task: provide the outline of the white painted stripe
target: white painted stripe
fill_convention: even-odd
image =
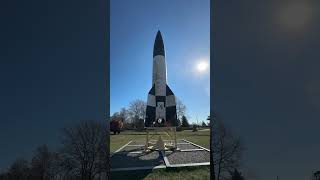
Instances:
[[[147,101],[147,105],[150,106],[155,107],[156,105],[156,97],[154,95],[148,94]]]
[[[133,141],[129,141],[129,142],[117,150],[112,154],[109,156],[111,157],[115,154],[122,150],[124,148],[132,142]]]
[[[170,96],[166,96],[166,107],[175,106],[176,106],[175,96],[173,95],[168,95]]]
[[[165,164],[167,167],[171,165],[170,164],[166,156],[165,155],[165,154],[162,150],[161,153],[164,160]]]
[[[198,151],[202,151],[206,149],[184,149],[179,151],[184,152]]]
[[[155,139],[150,139],[152,140],[148,140],[151,141],[159,141]],[[161,140],[164,141],[175,141],[173,140]],[[189,143],[181,143],[184,144],[191,144]],[[161,131],[164,132],[165,134],[165,131]],[[158,135],[157,133],[156,135]],[[177,144],[179,144],[178,142]],[[160,135],[160,134],[159,133],[159,135]],[[177,139],[177,141],[178,141],[178,140]]]
[[[189,143],[193,145],[201,148],[209,152],[210,152],[210,150],[201,146],[191,142],[184,139],[184,141]]]
[[[166,70],[166,66],[165,57],[161,55],[160,55],[153,57],[153,69],[154,67],[153,76],[153,82],[155,85],[155,95],[158,96],[166,96],[166,75],[167,77]]]
[[[140,154],[144,152],[142,151],[133,151],[128,153],[135,154]]]
[[[170,168],[171,167],[181,167],[196,166],[206,166],[210,165],[210,162],[205,162],[201,163],[194,163],[180,164],[171,164],[170,166],[166,166]]]
[[[156,111],[156,119],[160,118],[165,119],[166,117],[166,109],[164,105],[164,102],[157,102]]]
[[[153,169],[157,169],[166,168],[166,166],[164,165],[160,165],[156,166],[149,166],[137,167],[121,168],[111,168],[110,171],[123,171],[138,170],[142,170]]]

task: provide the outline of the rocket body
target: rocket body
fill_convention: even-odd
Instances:
[[[148,93],[145,124],[146,127],[159,126],[177,126],[176,103],[175,96],[167,84],[167,72],[165,56],[164,46],[162,37],[160,31],[158,31],[155,41],[154,45],[153,56],[153,60],[152,83],[152,87]]]

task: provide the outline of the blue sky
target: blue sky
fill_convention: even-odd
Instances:
[[[163,36],[166,54],[168,84],[176,95],[187,107],[187,114],[189,117],[189,121],[194,122],[198,119],[199,123],[208,117],[210,110],[210,86],[209,82],[210,78],[210,70],[199,71],[197,68],[200,62],[210,63],[210,15],[209,0],[194,1],[194,0],[161,1],[139,0],[135,1],[127,0],[111,0],[110,25],[110,105],[111,114],[118,111],[123,107],[127,107],[130,102],[136,99],[140,99],[146,101],[148,92],[151,88],[152,74],[152,59],[153,45],[156,34],[159,28]]]

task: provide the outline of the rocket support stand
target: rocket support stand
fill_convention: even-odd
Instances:
[[[176,127],[146,127],[146,140],[145,151],[153,151],[157,150],[158,151],[173,150],[177,150],[177,144],[176,131]],[[152,143],[150,142],[151,138],[149,138],[150,134],[149,131],[154,131],[154,133],[153,135],[158,132],[165,132],[170,138],[169,143],[167,143],[163,142],[161,135],[159,137],[156,143]],[[170,136],[167,131],[168,131],[172,132]],[[154,145],[149,145],[152,144]]]

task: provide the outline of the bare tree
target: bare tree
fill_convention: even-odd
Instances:
[[[114,120],[119,120],[124,123],[127,121],[128,117],[128,110],[125,109],[127,108],[121,108],[120,112],[114,112],[112,116],[111,117],[111,121]]]
[[[180,99],[176,98],[177,102],[176,103],[177,119],[180,121],[182,121],[182,117],[185,116],[186,116],[186,107],[182,102]]]
[[[139,127],[141,119],[143,120],[145,119],[146,111],[146,102],[141,100],[134,100],[136,101],[132,101],[129,105],[129,109],[128,109],[131,121],[135,124],[136,127]]]
[[[127,109],[123,107],[124,108],[121,108],[119,115],[123,123],[127,123],[128,118],[129,114],[128,110]]]
[[[9,179],[22,180],[28,179],[29,176],[30,178],[30,173],[29,162],[26,160],[22,158],[19,158],[10,166],[8,174],[9,175]]]
[[[63,146],[61,152],[61,156],[64,162],[62,163],[65,174],[79,177],[83,180],[92,180],[98,175],[106,172],[108,164],[107,163],[108,155],[107,151],[109,147],[108,145],[107,132],[107,125],[101,122],[93,121],[84,121],[73,127],[67,128],[64,129],[63,138],[62,142]]]
[[[131,117],[138,117],[140,119],[145,119],[146,107],[146,102],[142,100],[138,100],[140,99],[133,101],[129,104],[129,113]]]
[[[114,112],[112,116],[111,115],[111,120],[118,118],[120,118],[120,113],[118,112]]]
[[[48,168],[47,173],[51,180],[52,179],[58,179],[60,180],[64,175],[66,168],[65,170],[66,165],[64,159],[63,159],[61,154],[57,152],[51,152],[50,155],[50,166]]]
[[[49,150],[47,146],[48,145],[42,145],[35,149],[34,155],[31,161],[31,168],[33,176],[33,177],[37,177],[37,179],[39,179],[43,180],[48,179],[52,177],[49,170],[51,168],[52,164],[52,154]]]
[[[223,123],[222,121],[217,121],[216,118],[213,122],[212,120],[213,125],[212,144],[213,156],[213,160],[215,168],[216,176],[216,180],[230,179],[230,174],[234,169],[239,167],[242,153],[244,149],[243,145],[241,142],[240,138],[233,136],[232,132],[228,129],[226,127]]]

